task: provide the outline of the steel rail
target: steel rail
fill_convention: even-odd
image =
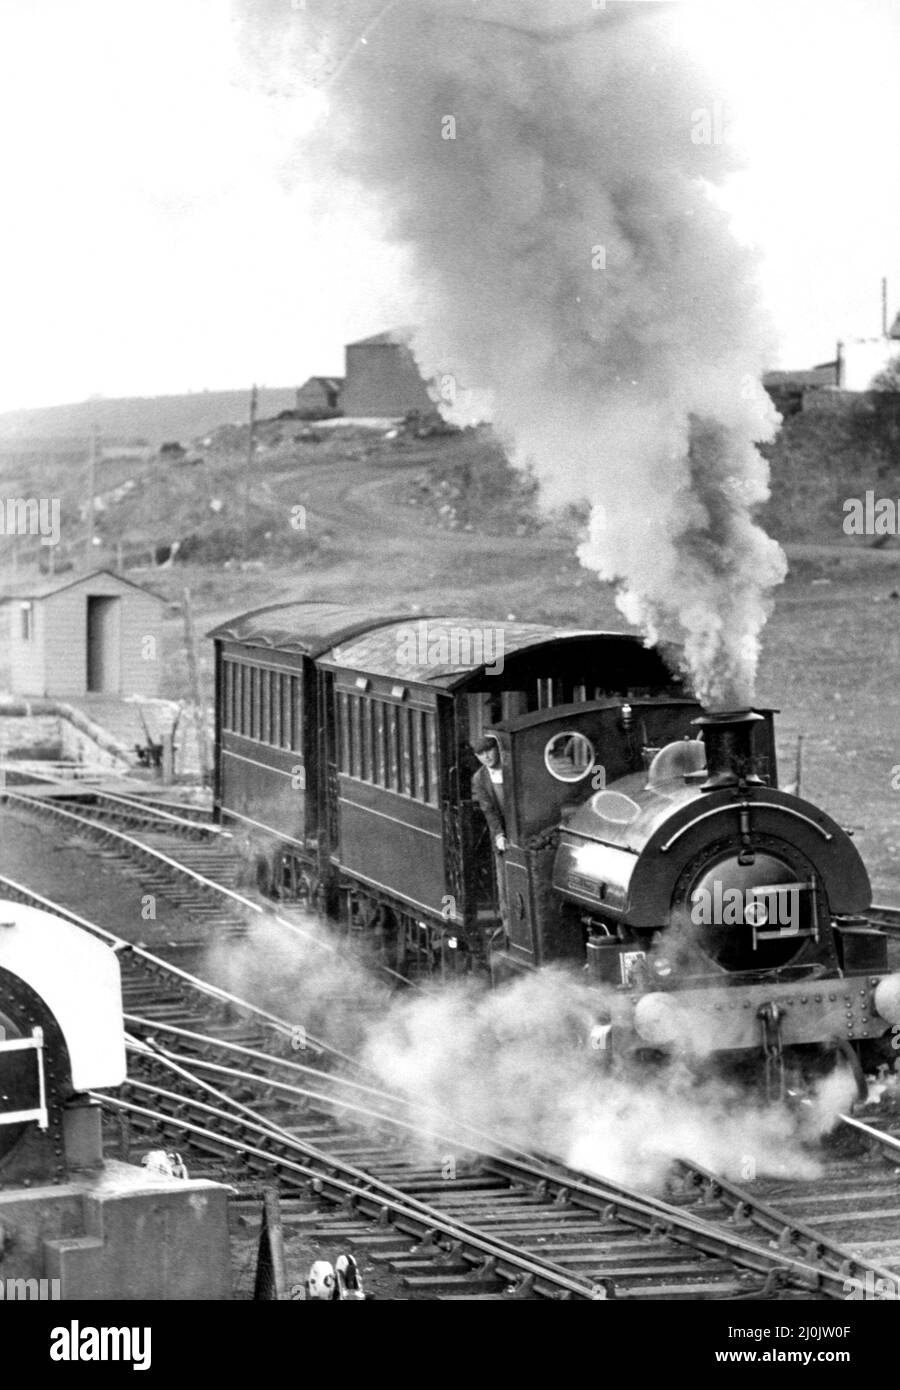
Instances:
[[[233,832],[216,824],[176,813],[177,803],[163,804],[150,799],[146,801],[126,796],[93,786],[83,784],[45,774],[39,774],[31,780],[40,780],[65,792],[68,798],[79,801],[89,798],[95,802],[109,802],[140,813],[144,819],[164,824],[173,824],[181,828],[227,839],[233,839]],[[44,800],[20,791],[18,795],[27,797],[31,800]]]
[[[46,799],[35,798],[0,788],[0,798],[66,821],[123,845],[132,857],[163,866],[176,875],[187,878],[212,895],[221,896],[264,919],[278,924],[322,951],[340,958],[342,954],[332,942],[325,941],[316,933],[306,930],[268,907],[212,879],[206,877],[162,851],[146,845],[134,837],[95,820],[75,814]],[[417,981],[411,981],[386,965],[377,962],[374,968],[408,988],[418,990],[423,993],[434,993]]]
[[[854,1273],[857,1265],[863,1270],[871,1269],[878,1278],[891,1277],[890,1270],[861,1259],[845,1247],[819,1234],[815,1229],[788,1217],[744,1188],[714,1174],[701,1165],[692,1161],[679,1159],[678,1163],[687,1174],[704,1185],[710,1198],[725,1197],[735,1220],[747,1220],[776,1236],[782,1247],[789,1241],[796,1245],[805,1244],[807,1256],[818,1258],[827,1257],[844,1277]]]
[[[173,1101],[182,1111],[186,1103],[194,1110],[254,1130],[262,1129],[264,1137],[276,1138],[288,1148],[299,1152],[312,1162],[321,1164],[330,1171],[329,1176],[339,1173],[354,1183],[362,1184],[366,1195],[377,1194],[390,1208],[402,1205],[435,1226],[435,1213],[445,1225],[448,1219],[437,1209],[350,1164],[296,1138],[267,1123],[254,1123],[226,1114],[202,1101],[185,1101],[184,1097],[139,1082],[130,1084],[137,1089]],[[658,1218],[648,1225],[609,1210],[608,1204],[604,1204],[599,1214],[606,1218],[622,1220],[624,1224],[644,1225],[650,1235],[660,1238],[680,1239],[702,1254],[748,1265],[753,1271],[770,1275],[775,1269],[793,1274],[799,1267],[799,1262],[772,1256],[771,1252],[741,1242],[743,1259],[737,1260],[734,1253],[737,1242],[726,1238],[715,1241],[713,1249],[703,1249],[703,1242],[675,1229],[677,1223],[669,1222],[663,1230]],[[607,1297],[616,1285],[615,1269],[611,1269],[589,1281],[579,1281],[583,1296],[597,1298],[601,1287]],[[469,1224],[455,1221],[452,1237],[470,1244],[473,1236],[484,1239],[484,1233]],[[534,1256],[507,1242],[492,1236],[493,1243],[502,1245],[507,1252],[517,1251],[531,1261]],[[543,1268],[566,1277],[568,1272],[551,1261],[541,1261]],[[801,1278],[806,1285],[819,1271],[802,1269]],[[268,1151],[269,1160],[280,1164],[277,1156]],[[757,1258],[752,1260],[746,1258],[748,1250]],[[708,1230],[705,1226],[699,1234],[706,1237]],[[566,1186],[574,1190],[574,1183]]]
[[[86,919],[5,875],[0,875],[0,888],[57,916],[62,917],[106,942],[118,955],[131,957],[146,965],[152,972],[170,976],[193,991],[215,1001],[243,1011],[284,1037],[295,1038],[302,1025],[294,1024],[252,1003],[194,975]],[[358,1065],[353,1058],[302,1028],[304,1041],[313,1051],[331,1056],[356,1069]],[[162,1026],[145,1019],[149,1026]]]
[[[501,1175],[536,1184],[554,1182],[570,1191],[589,1192],[605,1203],[638,1203],[642,1210],[650,1206],[665,1222],[685,1216],[683,1208],[620,1184],[575,1170],[551,1156],[526,1154],[509,1148],[501,1139],[478,1132],[479,1146],[467,1138],[375,1110],[337,1096],[191,1057],[187,1066],[285,1095],[296,1097],[397,1128],[466,1153]],[[855,1256],[852,1252],[762,1202],[743,1189],[686,1160],[679,1160],[680,1167],[707,1185],[707,1190],[729,1198],[731,1209],[730,1221],[755,1225],[778,1238],[780,1251],[789,1251],[789,1244],[806,1246],[806,1259],[830,1261],[831,1267],[817,1263],[814,1267],[821,1273],[836,1272],[842,1280],[870,1269],[879,1280],[891,1276],[887,1269]],[[178,1064],[186,1060],[158,1048],[153,1055]],[[719,1222],[703,1221],[705,1228],[718,1230]],[[281,1132],[262,1116],[261,1122]],[[384,1093],[374,1092],[381,1099],[392,1099]],[[489,1139],[487,1154],[483,1141]]]
[[[551,1183],[577,1205],[595,1210],[608,1219],[618,1219],[699,1250],[703,1254],[728,1259],[761,1274],[780,1269],[797,1277],[806,1287],[821,1288],[835,1296],[844,1296],[844,1284],[850,1273],[870,1268],[881,1278],[885,1272],[844,1252],[847,1260],[837,1272],[811,1264],[780,1247],[774,1251],[709,1222],[702,1221],[667,1203],[632,1192],[623,1186],[592,1181],[582,1174],[572,1177],[549,1172],[546,1168],[510,1157],[486,1157],[473,1151],[488,1171],[534,1184],[539,1190]],[[408,1202],[416,1202],[377,1178],[302,1141],[253,1111],[256,1126],[312,1159],[366,1182],[370,1189],[396,1194]],[[136,1081],[136,1086],[179,1102],[182,1098]],[[245,1110],[249,1108],[219,1092],[218,1097]],[[469,1147],[454,1141],[455,1149]],[[379,1122],[391,1118],[378,1115]],[[203,1107],[203,1101],[190,1103]],[[608,1277],[615,1283],[614,1271]]]
[[[528,1155],[507,1149],[501,1140],[495,1140],[496,1151],[486,1152],[461,1138],[364,1107],[355,1102],[230,1068],[201,1059],[190,1058],[190,1066],[245,1083],[249,1083],[386,1124],[467,1153],[490,1170],[518,1180],[541,1184],[558,1183],[561,1189],[572,1190],[577,1182],[606,1202],[635,1201],[654,1208],[666,1220],[683,1213],[683,1208],[606,1179],[596,1179],[549,1156]],[[891,1278],[889,1270],[854,1256],[852,1252],[780,1213],[743,1190],[685,1159],[677,1162],[712,1188],[732,1197],[732,1214],[728,1220],[758,1225],[779,1238],[778,1250],[785,1250],[788,1237],[794,1245],[805,1244],[807,1258],[830,1258],[842,1279],[870,1270],[879,1278]],[[150,1053],[157,1060],[179,1063],[179,1059],[164,1051]],[[258,1115],[260,1122],[282,1134],[283,1128]],[[900,1152],[900,1140],[893,1143]],[[716,1223],[703,1222],[714,1228]]]
[[[900,1138],[888,1132],[880,1130],[854,1117],[841,1113],[838,1118],[844,1126],[859,1134],[880,1147],[893,1157],[900,1157]]]
[[[363,1173],[360,1181],[350,1181],[336,1174],[350,1167],[329,1156],[323,1156],[324,1171],[291,1159],[275,1155],[261,1147],[217,1133],[177,1116],[166,1115],[117,1097],[89,1091],[90,1096],[109,1109],[140,1117],[156,1127],[172,1127],[194,1140],[209,1145],[214,1154],[225,1149],[245,1160],[253,1158],[312,1185],[313,1191],[323,1193],[327,1190],[358,1208],[372,1207],[371,1214],[382,1221],[390,1214],[398,1224],[405,1223],[413,1227],[412,1234],[437,1234],[477,1252],[493,1263],[497,1272],[511,1278],[526,1279],[532,1283],[543,1281],[550,1286],[550,1296],[561,1291],[593,1302],[606,1298],[606,1289],[595,1282],[580,1280],[551,1263],[541,1261],[498,1238],[485,1235],[464,1224],[451,1221],[435,1209],[411,1201],[401,1194],[396,1197],[377,1189],[377,1181]],[[264,1132],[264,1138],[275,1138],[274,1134]],[[176,1096],[176,1100],[183,1105],[184,1098]],[[204,1108],[215,1114],[212,1107]]]
[[[266,910],[262,905],[226,886],[206,877],[163,852],[147,845],[125,832],[73,812],[47,799],[36,798],[7,790],[2,793],[5,800],[71,823],[83,829],[89,829],[103,837],[122,844],[134,857],[152,860],[191,880],[204,890],[223,897],[258,915],[266,915]]]
[[[336,1087],[350,1089],[381,1101],[395,1112],[399,1106],[416,1111],[416,1103],[399,1094],[385,1091],[338,1072],[329,1072],[236,1043],[193,1032],[167,1022],[163,1023],[126,1013],[124,1017],[127,1024],[146,1030],[148,1037],[137,1040],[153,1043],[157,1055],[163,1055],[181,1063],[270,1089],[275,1088],[295,1097],[327,1101],[349,1106],[351,1102],[323,1092],[315,1092],[260,1072],[245,1071],[187,1053],[172,1052],[160,1045],[156,1038],[159,1033],[168,1033],[205,1046],[236,1053],[264,1063],[271,1068],[283,1068],[298,1072]],[[372,1110],[360,1105],[360,1113],[404,1125],[418,1133],[439,1133],[411,1121],[399,1121],[394,1113]],[[493,1136],[466,1127],[467,1132],[474,1135],[483,1143],[487,1140],[508,1152],[508,1147]],[[468,1147],[465,1143],[440,1134],[442,1141]]]

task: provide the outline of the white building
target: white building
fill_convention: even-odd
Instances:
[[[888,334],[870,338],[852,338],[838,343],[838,388],[851,391],[865,391],[871,388],[873,380],[893,361],[900,356],[900,314],[898,314]]]

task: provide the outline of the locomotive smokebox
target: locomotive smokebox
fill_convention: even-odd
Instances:
[[[754,727],[763,721],[762,716],[749,710],[709,713],[693,720],[692,725],[702,729],[707,761],[707,778],[700,788],[704,791],[714,791],[741,784],[760,785],[763,781],[756,773],[753,745]]]

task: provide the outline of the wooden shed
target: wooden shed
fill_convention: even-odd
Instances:
[[[344,378],[336,377],[312,376],[296,391],[296,410],[301,411],[310,411],[317,410],[334,411],[340,409],[340,397],[344,382]]]
[[[100,570],[78,577],[61,577],[25,593],[9,594],[2,599],[7,619],[10,688],[13,694],[76,697],[88,694],[157,696],[159,687],[161,660],[160,645],[163,598],[110,571]]]

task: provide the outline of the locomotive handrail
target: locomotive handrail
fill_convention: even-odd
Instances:
[[[693,818],[672,835],[669,840],[659,847],[661,853],[667,853],[680,838],[703,821],[724,812],[735,810],[739,811],[756,809],[778,811],[802,821],[822,836],[829,843],[834,839],[833,835],[809,817],[787,805],[758,800],[733,802],[717,806]]]

